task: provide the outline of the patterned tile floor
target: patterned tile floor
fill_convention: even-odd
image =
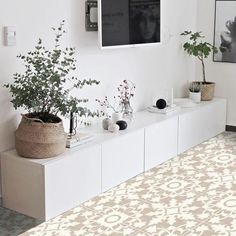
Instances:
[[[224,133],[196,147],[145,173],[140,175],[101,195],[65,213],[22,234],[22,236],[34,235],[41,236],[52,236],[56,235],[67,236],[106,236],[104,235],[121,236],[125,235],[134,236],[217,236],[236,236],[236,133]]]

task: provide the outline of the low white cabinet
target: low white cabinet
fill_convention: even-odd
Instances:
[[[226,121],[226,99],[217,99],[210,102],[202,102],[201,105],[197,106],[193,108],[185,109],[179,114],[179,121],[178,142],[178,152],[179,154],[217,135],[224,131],[225,131]]]
[[[65,151],[66,153],[56,158],[52,158],[43,160],[38,160],[26,159],[18,157],[15,151],[6,152],[2,156],[2,182],[3,205],[5,207],[33,217],[44,220],[48,220],[78,205],[88,199],[101,193],[101,146],[96,144],[91,146],[82,148],[78,150],[74,149]]]
[[[178,145],[178,118],[179,117],[175,116],[150,126],[145,129],[145,171],[146,171],[160,164],[177,155]]]
[[[142,129],[137,131],[131,132],[113,139],[106,141],[102,144],[102,191],[105,191],[133,177],[143,172],[144,170],[144,129]]]
[[[194,146],[224,131],[226,123],[226,99],[215,99],[210,102],[201,102],[197,107],[182,109],[178,112],[167,116],[160,114],[155,114],[144,111],[134,114],[134,118],[127,130],[112,134],[107,131],[102,130],[101,126],[88,128],[87,132],[95,134],[95,140],[90,143],[68,150],[63,154],[57,157],[43,160],[35,160],[22,158],[18,156],[14,150],[1,154],[2,194],[4,207],[8,208],[39,219],[48,220],[72,208],[96,195],[109,189],[131,178],[160,164]]]

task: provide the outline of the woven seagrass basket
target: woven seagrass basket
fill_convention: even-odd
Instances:
[[[16,150],[19,155],[27,158],[31,158],[40,159],[53,157],[58,155],[64,152],[66,147],[66,132],[65,134],[62,120],[58,123],[46,123],[33,121],[29,119],[24,114],[18,128],[15,133],[15,144]]]
[[[208,82],[203,84],[202,82],[201,89],[201,100],[204,101],[211,101],[214,97],[215,85],[216,84],[212,82]]]

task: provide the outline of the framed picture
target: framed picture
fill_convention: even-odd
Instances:
[[[160,44],[161,40],[161,0],[98,0],[99,10],[99,33],[100,43],[102,48],[121,47],[127,47],[146,46],[156,44]]]
[[[131,0],[129,4],[130,17],[129,21],[130,25],[130,41],[132,44],[149,43],[155,43],[160,42],[160,0],[138,0],[140,1],[135,0]]]
[[[218,49],[218,53],[214,53],[213,60],[217,62],[225,62],[236,63],[236,0],[216,0],[215,7],[215,21],[214,44],[217,49]]]

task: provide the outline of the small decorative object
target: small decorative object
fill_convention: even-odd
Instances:
[[[163,109],[166,108],[167,104],[167,102],[163,99],[158,99],[156,103],[156,107],[159,109]]]
[[[110,126],[109,124],[108,131],[114,133],[115,133],[119,131],[119,125],[115,124],[111,124]]]
[[[133,110],[130,103],[131,98],[134,97],[134,92],[135,86],[131,81],[123,80],[123,81],[117,88],[119,94],[118,95],[113,97],[114,101],[114,104],[109,101],[107,96],[106,95],[104,100],[95,99],[103,109],[108,109],[112,111],[112,121],[115,123],[120,120],[123,120],[123,118],[130,120],[132,119]],[[106,117],[107,116],[106,112],[102,111],[101,113],[103,117],[106,113]]]
[[[206,38],[199,32],[194,33],[191,31],[185,31],[180,35],[189,37],[190,41],[191,42],[188,42],[184,43],[183,47],[186,52],[191,56],[195,56],[201,62],[202,66],[203,78],[203,82],[198,82],[202,84],[201,89],[201,100],[204,101],[209,101],[213,99],[214,95],[215,83],[206,81],[205,64],[205,59],[209,56],[211,52],[217,53],[218,51],[216,47],[215,47],[211,44],[207,42],[203,42],[203,38]]]
[[[70,123],[69,132],[67,137],[66,146],[68,148],[72,148],[88,142],[94,139],[94,136],[90,134],[84,133],[78,133],[77,130],[78,119],[76,115],[74,115],[71,111],[70,116]]]
[[[30,113],[23,115],[22,120],[15,134],[16,151],[22,156],[30,158],[47,158],[59,155],[65,150],[66,144],[67,136],[63,128],[62,122],[58,115],[69,116],[70,113],[75,113],[80,117],[97,116],[97,112],[92,112],[84,106],[88,99],[81,99],[71,96],[71,90],[77,88],[82,88],[87,85],[99,84],[99,81],[93,80],[79,80],[78,78],[69,76],[70,72],[76,70],[75,48],[65,48],[65,50],[60,49],[60,40],[64,33],[64,20],[58,28],[52,28],[55,34],[55,46],[50,51],[44,47],[40,38],[34,50],[29,52],[25,55],[17,56],[24,62],[25,68],[24,73],[14,73],[14,83],[3,85],[10,90],[12,97],[11,101],[16,109],[21,107]]]
[[[102,125],[102,126],[104,130],[108,130],[109,125],[111,125],[113,123],[111,119],[107,118],[105,118],[104,120],[103,118]]]
[[[133,109],[130,104],[130,102],[126,102],[128,103],[124,103],[123,106],[123,114],[124,118],[132,119],[133,115]]]
[[[169,103],[167,104],[166,100],[162,98],[163,99],[159,99],[156,101],[156,105],[146,108],[148,109],[146,110],[152,113],[156,113],[163,114],[167,115],[180,110],[180,107],[176,106],[176,104],[174,104],[174,100],[173,97],[174,97],[173,93],[173,89],[172,87],[171,92],[169,98]]]
[[[113,123],[115,123],[119,120],[122,120],[123,118],[122,108],[120,103],[117,103],[115,95],[113,98],[114,98],[114,102],[112,105],[109,101],[107,96],[106,95],[104,101],[97,99],[96,100],[103,109],[108,109],[112,111],[113,112],[111,118]],[[107,112],[101,111],[101,116],[105,116],[108,117],[108,116]]]
[[[132,118],[133,113],[133,109],[131,106],[130,101],[133,96],[134,98],[134,91],[136,87],[135,86],[133,82],[127,80],[123,80],[123,83],[120,84],[118,88],[117,88],[119,93],[118,97],[122,106],[122,111],[124,115],[124,118]]]
[[[94,139],[94,135],[93,135],[86,133],[76,133],[76,134],[72,136],[67,138],[66,147],[68,148],[72,148],[91,141]]]
[[[170,97],[169,103],[169,107],[175,107],[176,105],[174,103],[174,90],[175,89],[171,88]]]
[[[120,130],[124,130],[127,129],[127,122],[123,120],[119,120],[121,121],[117,121],[116,123],[119,127]]]
[[[191,99],[196,103],[200,103],[201,101],[201,92],[189,92],[189,98]]]
[[[114,112],[112,115],[112,120],[115,124],[117,121],[123,120],[123,113],[119,112]]]
[[[162,109],[158,109],[156,106],[148,107],[147,110],[148,111],[152,113],[156,113],[163,114],[167,115],[178,111],[180,110],[180,107],[175,105],[176,106],[170,107],[172,106],[167,106],[166,108]]]
[[[236,7],[236,1],[234,0],[230,1],[222,0],[216,0],[215,19],[214,45],[218,50],[217,52],[214,52],[214,61],[219,62],[225,62],[236,63],[236,15],[235,11]]]
[[[70,138],[76,134],[77,124],[77,116],[75,116],[71,111],[70,116],[70,122],[69,131],[68,138]]]
[[[201,99],[201,84],[198,82],[192,82],[191,84],[190,82],[189,91],[189,98],[193,100],[194,102],[199,103],[200,103]]]

